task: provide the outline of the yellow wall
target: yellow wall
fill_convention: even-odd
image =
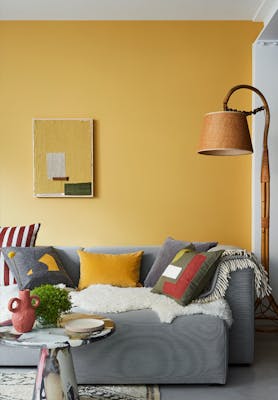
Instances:
[[[110,22],[29,22],[7,21],[0,23],[0,72],[1,192],[0,199],[1,225],[19,225],[38,221],[42,224],[37,243],[67,245],[154,244],[161,243],[167,235],[187,240],[215,240],[251,248],[251,157],[206,157],[198,155],[196,151],[203,113],[222,109],[222,99],[230,87],[240,83],[252,83],[252,45],[263,24],[250,22]],[[89,117],[95,119],[95,199],[37,199],[33,194],[32,118],[46,118]],[[250,92],[243,91],[236,106],[251,107]]]

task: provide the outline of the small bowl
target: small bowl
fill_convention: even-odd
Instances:
[[[70,332],[77,333],[90,333],[96,331],[101,331],[104,327],[104,321],[99,319],[88,318],[84,318],[82,319],[78,319],[70,321],[65,324],[65,329]]]

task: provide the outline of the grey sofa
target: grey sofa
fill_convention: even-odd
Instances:
[[[73,357],[78,383],[91,384],[198,384],[225,384],[227,378],[228,364],[249,364],[253,362],[254,346],[254,283],[253,269],[232,272],[229,288],[226,297],[232,310],[234,322],[230,330],[224,321],[217,317],[205,315],[179,316],[171,324],[161,323],[158,317],[154,312],[149,310],[131,311],[118,314],[105,314],[116,322],[116,330],[114,334],[104,340],[72,350]],[[0,366],[35,366],[38,360],[39,350],[17,348],[0,345]],[[159,250],[159,246],[130,246],[128,247],[95,247],[85,248],[86,251],[101,253],[126,253],[140,250],[144,250],[142,262],[140,279],[142,283]],[[68,272],[77,285],[79,278],[79,258],[76,251],[80,247],[56,247]]]

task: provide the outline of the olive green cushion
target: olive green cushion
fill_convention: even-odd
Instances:
[[[144,282],[144,287],[154,287],[154,286],[165,269],[177,253],[179,251],[185,248],[190,248],[194,251],[201,252],[207,251],[211,248],[218,244],[215,242],[191,242],[178,240],[168,237],[160,248],[156,258]]]
[[[166,295],[182,305],[186,305],[199,296],[211,279],[216,269],[223,250],[213,252],[203,252],[199,253],[193,252],[187,249],[181,249],[176,255],[164,271],[155,286],[153,287],[152,292]]]

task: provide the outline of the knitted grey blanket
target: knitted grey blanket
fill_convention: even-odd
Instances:
[[[232,272],[248,268],[253,269],[255,278],[255,290],[257,298],[262,298],[271,293],[271,288],[269,284],[267,271],[264,268],[260,263],[254,254],[245,250],[238,249],[236,250],[225,250],[222,255],[213,280],[211,284],[211,288],[205,293],[192,302],[201,303],[205,303],[223,298],[224,298],[229,285],[229,280]]]

